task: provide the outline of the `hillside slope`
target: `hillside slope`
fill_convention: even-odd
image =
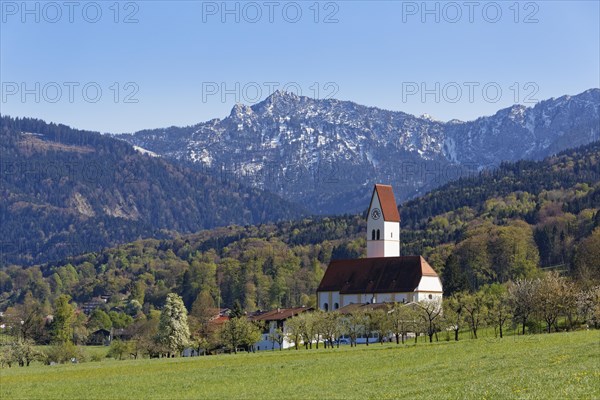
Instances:
[[[28,292],[41,300],[52,299],[61,293],[68,293],[79,303],[101,294],[111,295],[116,303],[136,298],[147,307],[161,307],[168,292],[179,292],[189,308],[201,291],[206,291],[223,306],[232,306],[237,299],[248,310],[311,304],[318,284],[329,261],[333,258],[355,258],[365,256],[365,215],[347,215],[333,218],[316,218],[251,226],[228,226],[166,240],[147,239],[49,264],[28,268],[10,267],[0,271],[0,308],[7,304],[22,301]],[[449,291],[533,275],[542,267],[558,266],[566,272],[582,279],[600,279],[600,169],[600,141],[538,162],[523,162],[503,165],[497,172],[455,182],[400,207],[402,218],[402,254],[423,254],[442,277],[445,289]]]
[[[0,119],[0,152],[1,158],[0,191],[3,200],[0,206],[0,214],[3,257],[0,263],[30,264],[62,259],[67,256],[95,250],[144,237],[170,237],[169,231],[188,232],[230,224],[255,224],[299,217],[302,213],[300,207],[283,200],[277,196],[222,179],[218,179],[174,164],[165,159],[144,155],[125,142],[92,132],[74,130],[68,127],[31,119],[14,119],[5,116]]]

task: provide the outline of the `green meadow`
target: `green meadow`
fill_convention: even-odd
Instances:
[[[359,398],[393,399],[397,398],[418,399],[600,399],[600,331],[583,331],[578,332],[506,337],[502,339],[484,338],[454,342],[392,344],[374,344],[352,348],[345,346],[336,349],[267,351],[251,354],[224,355],[190,358],[129,360],[125,361],[107,360],[68,365],[46,366],[38,364],[27,368],[0,369],[0,399],[186,399],[207,398],[284,399]]]

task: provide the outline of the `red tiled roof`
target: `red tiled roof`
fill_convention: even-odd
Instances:
[[[226,323],[230,318],[227,316],[219,316],[215,318],[214,318],[209,321],[209,324],[214,325],[221,325]]]
[[[338,291],[342,294],[377,293],[393,293],[412,292],[417,288],[422,276],[437,276],[432,267],[420,256],[404,256],[402,257],[386,257],[343,260],[335,260],[331,261],[319,286],[317,291]]]
[[[397,205],[394,195],[392,187],[391,185],[376,184],[374,188],[371,201],[376,192],[377,193],[381,207],[384,221],[396,222],[400,222],[400,216]]]
[[[278,321],[285,320],[292,317],[297,315],[303,312],[313,310],[312,308],[308,307],[296,307],[298,308],[278,309],[272,310],[261,314],[250,317],[251,320],[256,321]]]

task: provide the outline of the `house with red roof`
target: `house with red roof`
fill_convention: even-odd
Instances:
[[[261,340],[254,345],[257,350],[266,350],[285,349],[293,346],[296,344],[289,339],[286,321],[291,318],[305,312],[315,311],[309,307],[298,307],[294,308],[288,308],[284,309],[280,308],[262,313],[258,313],[248,317],[252,322],[260,323],[263,327],[261,334]]]
[[[424,300],[441,300],[443,291],[441,281],[434,269],[420,256],[400,256],[400,216],[392,187],[388,185],[376,184],[373,190],[367,217],[367,258],[344,260],[332,260],[325,273],[317,290],[318,307],[325,311],[335,310],[352,304],[403,302],[416,302]]]

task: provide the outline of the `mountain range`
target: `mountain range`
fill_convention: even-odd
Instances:
[[[226,118],[216,119],[190,126],[147,130],[116,136],[140,149],[162,157],[177,160],[210,175],[221,176],[272,192],[290,201],[305,205],[313,214],[335,214],[361,211],[368,202],[369,189],[375,182],[385,182],[393,185],[398,199],[402,201],[413,198],[449,181],[496,167],[503,161],[538,160],[566,149],[589,143],[600,138],[600,89],[591,89],[574,96],[564,96],[543,101],[531,107],[517,105],[500,110],[496,114],[465,122],[456,120],[444,122],[396,111],[389,111],[333,99],[320,100],[277,91],[263,101],[251,106],[236,104]]]
[[[104,135],[34,119],[0,116],[0,236],[0,266],[10,264],[27,265],[47,262],[142,238],[171,238],[181,234],[227,225],[252,225],[275,221],[298,219],[305,215],[353,213],[366,207],[373,182],[392,183],[399,201],[415,197],[458,177],[468,176],[506,161],[541,158],[565,148],[590,142],[599,137],[600,90],[592,89],[576,96],[548,100],[529,108],[517,105],[471,122],[443,122],[336,100],[317,100],[277,91],[264,101],[253,106],[236,105],[228,117],[188,127],[143,131],[130,135]],[[403,216],[406,225],[414,218]]]

